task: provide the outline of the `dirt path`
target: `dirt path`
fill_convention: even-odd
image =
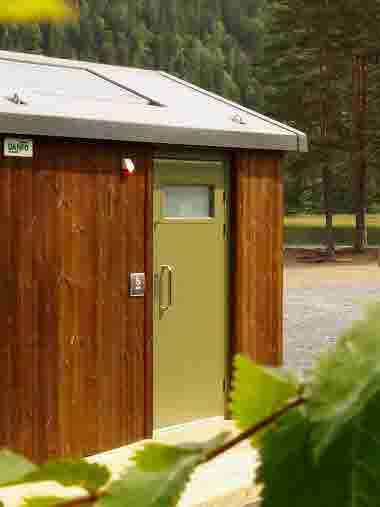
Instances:
[[[304,370],[310,367],[323,349],[335,341],[338,336],[354,321],[362,317],[366,306],[370,303],[380,301],[380,268],[377,263],[377,257],[373,252],[354,258],[342,255],[337,263],[321,263],[297,262],[296,257],[300,253],[293,252],[286,257],[284,303],[285,365],[300,370]]]
[[[321,263],[309,262],[302,260],[303,256],[307,258],[303,250],[294,250],[286,253],[285,260],[285,285],[289,288],[341,286],[360,286],[370,284],[380,284],[380,269],[377,258],[377,252],[373,251],[354,257],[348,253],[338,255],[337,262],[325,262]]]

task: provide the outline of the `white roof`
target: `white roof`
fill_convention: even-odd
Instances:
[[[40,135],[94,139],[217,147],[264,149],[291,151],[307,151],[307,138],[303,133],[230,101],[163,72],[52,58],[29,54],[0,51],[0,131],[5,134]]]

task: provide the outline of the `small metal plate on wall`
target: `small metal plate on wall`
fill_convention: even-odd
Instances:
[[[130,273],[129,295],[132,297],[141,297],[145,295],[145,273]]]

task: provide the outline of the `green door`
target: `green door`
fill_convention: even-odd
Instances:
[[[154,424],[156,429],[212,416],[224,416],[225,400],[226,355],[228,339],[228,244],[227,235],[228,172],[225,162],[162,160],[156,160],[155,165],[155,212],[154,222],[155,276],[154,319],[155,324],[154,351]]]

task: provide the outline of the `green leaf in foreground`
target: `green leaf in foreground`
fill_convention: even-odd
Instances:
[[[124,476],[111,484],[107,495],[97,502],[96,507],[129,507],[133,506],[144,507],[172,507],[176,505],[188,482],[196,466],[202,462],[203,456],[203,451],[201,447],[190,448],[169,446],[156,443],[146,444],[143,450],[137,452],[134,458],[135,464],[126,469]]]
[[[1,2],[0,13],[0,23],[13,23],[37,21],[57,19],[65,18],[73,14],[72,10],[68,6],[63,0],[11,0],[13,1]]]
[[[0,451],[0,487],[5,485],[8,483],[22,479],[25,475],[36,470],[36,466],[25,458],[8,450],[4,449]]]
[[[259,471],[259,479],[264,485],[262,507],[322,507],[374,507],[379,505],[380,491],[380,427],[378,423],[378,415],[380,407],[380,397],[378,396],[369,403],[365,413],[356,419],[350,428],[346,428],[329,446],[319,460],[315,460],[312,436],[314,426],[307,416],[307,411],[302,409],[288,413],[276,425],[271,427],[264,437],[261,449],[261,467]]]
[[[255,364],[244,356],[238,355],[235,359],[235,367],[232,387],[230,408],[234,419],[240,429],[245,430],[260,422],[271,415],[277,410],[281,409],[291,398],[296,397],[299,391],[300,387],[295,378],[291,376],[274,369],[263,367]],[[252,439],[253,445],[257,445],[259,440],[266,430],[263,430]]]
[[[66,487],[77,486],[85,489],[91,493],[96,491],[106,485],[110,479],[111,475],[109,470],[106,466],[95,463],[90,463],[82,459],[65,459],[65,460],[54,462],[49,462],[43,465],[36,470],[28,474],[23,478],[22,482],[25,483],[47,481],[55,481]]]
[[[344,334],[335,347],[323,354],[314,371],[310,386],[306,395],[308,399],[309,416],[314,424],[313,429],[313,436],[316,458],[320,457],[332,443],[365,410],[370,400],[380,392],[380,305],[376,305],[369,308],[366,319],[355,323],[351,330]]]
[[[22,507],[50,507],[55,506],[67,501],[68,499],[63,497],[49,496],[36,496],[32,497],[25,497],[23,500]]]

